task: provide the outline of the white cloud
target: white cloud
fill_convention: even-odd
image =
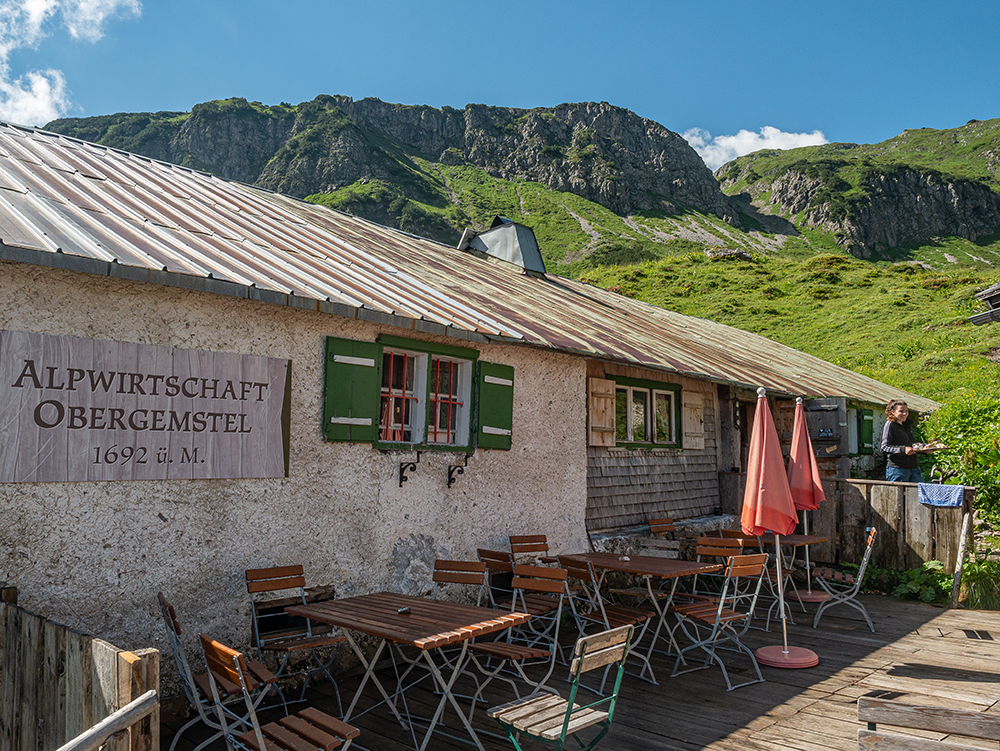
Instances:
[[[817,130],[810,133],[786,133],[772,126],[765,126],[757,133],[742,129],[735,135],[726,135],[714,137],[706,130],[694,128],[687,131],[682,135],[713,171],[724,164],[740,156],[763,149],[788,149],[829,143],[821,131]]]
[[[106,20],[117,15],[138,15],[142,12],[139,0],[0,0],[0,119],[22,124],[37,125],[64,115],[71,105],[66,79],[61,71],[52,69],[27,71],[15,78],[10,68],[10,56],[15,50],[35,47],[48,33],[48,25],[59,13],[72,38],[94,43],[102,38]]]

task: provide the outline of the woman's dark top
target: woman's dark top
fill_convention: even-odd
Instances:
[[[919,466],[917,454],[908,455],[904,452],[906,447],[913,445],[914,441],[911,424],[908,420],[902,424],[891,421],[887,421],[884,427],[882,436],[881,447],[886,456],[888,465],[903,469],[914,469]]]

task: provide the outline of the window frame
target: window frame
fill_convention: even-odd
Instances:
[[[630,449],[681,449],[683,444],[681,387],[679,384],[605,374],[604,378],[615,383],[615,417],[617,429],[617,399],[619,389],[628,389],[629,402],[626,408],[630,424],[632,413],[630,407],[632,402],[631,395],[634,391],[646,391],[649,395],[647,414],[646,435],[652,435],[653,440],[637,441],[620,441],[615,432],[615,447]],[[671,418],[672,440],[667,442],[659,442],[655,440],[656,422],[656,394],[669,394],[672,402]]]
[[[373,446],[381,450],[432,450],[458,452],[471,452],[474,443],[473,418],[476,408],[475,377],[479,355],[477,350],[383,335],[377,338],[376,343],[379,347],[378,370],[380,417]],[[381,406],[384,360],[387,353],[415,356],[414,394],[420,389],[417,397],[419,424],[414,423],[414,441],[388,441],[381,438]],[[433,417],[431,407],[431,366],[434,361],[454,362],[460,365],[459,398],[464,400],[462,414],[456,428],[456,443],[430,442],[430,421]]]

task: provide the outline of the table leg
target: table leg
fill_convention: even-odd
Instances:
[[[466,658],[469,642],[465,641],[462,645],[462,650],[456,661],[450,677],[446,682],[434,661],[428,649],[423,654],[431,672],[443,692],[435,713],[430,722],[419,751],[425,751],[434,729],[444,711],[447,700],[451,703],[476,746],[481,751],[485,751],[474,729],[462,710],[452,692],[452,688],[463,668]]]
[[[645,577],[650,599],[658,615],[658,623],[649,648],[647,652],[647,660],[651,657],[665,623],[678,583],[676,576],[672,582],[670,594],[661,605],[660,598],[654,595],[651,582],[653,577]],[[666,654],[676,654],[680,651],[674,635],[674,629],[667,625],[668,638],[673,651],[668,650]]]
[[[380,656],[387,643],[386,639],[382,639],[375,653],[370,661],[366,659],[363,652],[352,637],[350,631],[344,630],[344,634],[349,645],[366,669],[364,676],[343,718],[344,722],[349,721],[355,707],[363,692],[365,686],[369,679],[373,680],[384,700],[403,728],[407,729],[408,725],[396,708],[379,680],[374,674],[374,670]]]

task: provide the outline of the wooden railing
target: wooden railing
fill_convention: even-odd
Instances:
[[[149,690],[159,691],[159,652],[155,648],[128,652],[104,641],[50,621],[16,605],[16,589],[4,589],[0,610],[0,751],[35,751],[60,748]],[[126,733],[110,738],[105,748],[111,751],[159,751],[159,709],[155,708]]]
[[[159,705],[157,691],[151,690],[126,705],[58,749],[58,751],[93,751],[103,745],[115,735],[129,731],[132,727],[157,710]]]
[[[874,526],[879,532],[873,552],[872,565],[885,568],[910,569],[930,560],[941,560],[947,572],[954,573],[961,545],[964,511],[970,511],[976,488],[966,487],[963,507],[949,508],[929,507],[918,503],[917,484],[848,479],[831,479],[822,481],[827,500],[811,516],[810,532],[830,537],[830,542],[811,546],[811,560],[832,563],[859,563],[864,552],[866,526]],[[720,473],[720,502],[724,512],[739,515],[742,505],[746,474]]]

